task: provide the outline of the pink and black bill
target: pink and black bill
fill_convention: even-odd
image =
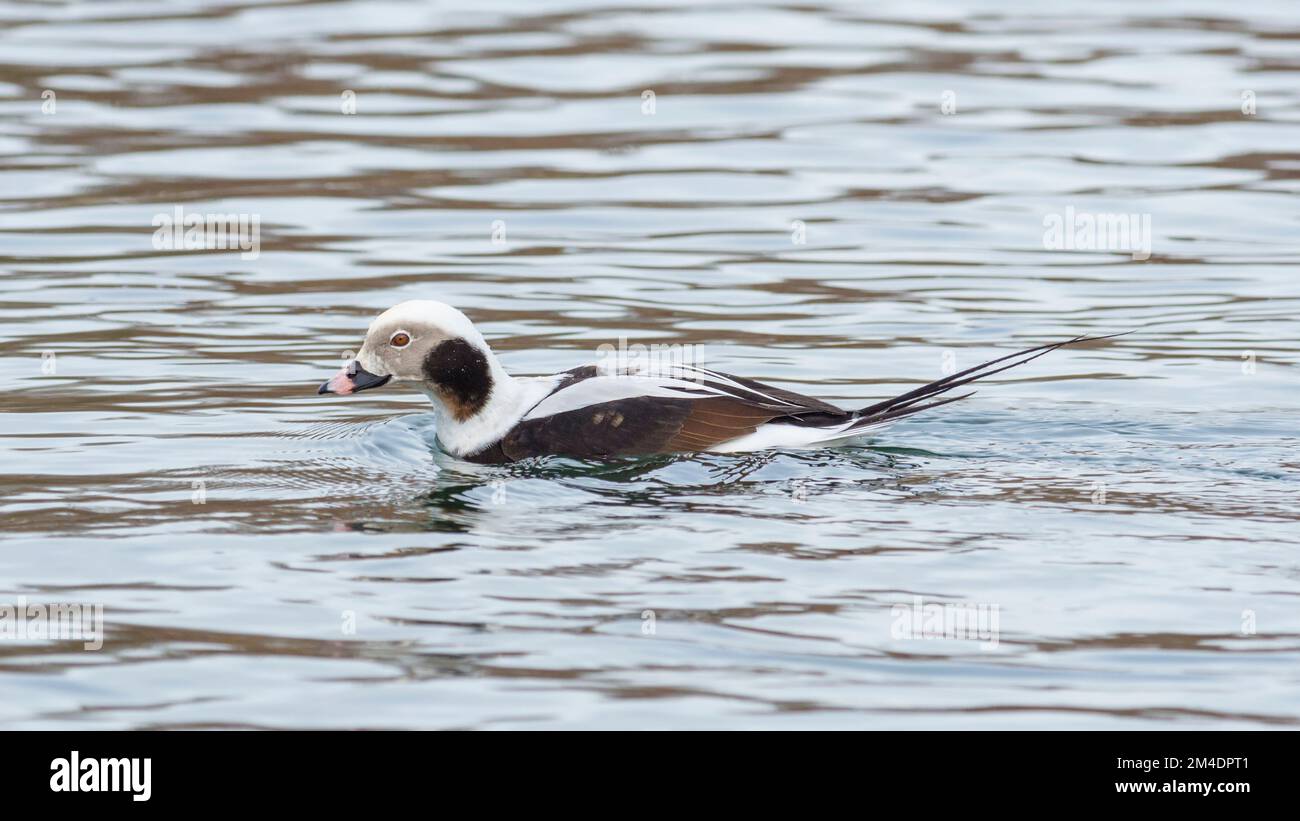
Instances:
[[[391,375],[378,376],[363,369],[357,360],[353,360],[345,366],[334,376],[322,384],[318,390],[318,394],[327,394],[348,395],[358,392],[382,386],[391,380]]]

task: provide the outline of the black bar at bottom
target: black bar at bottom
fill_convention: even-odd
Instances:
[[[4,734],[7,758],[0,781],[8,798],[23,798],[43,809],[154,808],[211,810],[275,805],[336,810],[346,806],[376,810],[395,802],[451,798],[485,803],[496,811],[505,799],[539,811],[554,811],[568,804],[606,803],[606,813],[621,811],[596,797],[611,789],[635,797],[638,810],[659,804],[683,811],[702,793],[715,802],[744,804],[778,795],[819,805],[836,797],[861,802],[888,796],[915,808],[1048,798],[1070,807],[1099,804],[1118,807],[1195,799],[1207,807],[1228,808],[1254,797],[1286,798],[1294,779],[1294,734],[1254,732],[1032,732],[736,733],[535,733],[461,733],[219,732],[158,733],[38,732]]]

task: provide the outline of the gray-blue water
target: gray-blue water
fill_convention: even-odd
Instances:
[[[103,604],[104,647],[18,636],[0,639],[0,726],[12,728],[1274,727],[1300,724],[1299,328],[1300,10],[1293,2],[710,3],[521,3],[131,1],[0,4],[0,602]],[[345,399],[314,395],[377,312],[408,298],[441,299],[469,313],[514,373],[545,373],[593,361],[602,343],[691,344],[715,367],[856,407],[1021,347],[1081,333],[1136,332],[1002,374],[970,400],[900,423],[863,448],[479,468],[436,453],[426,400],[383,390]],[[261,252],[158,250],[153,219],[176,209],[258,216]],[[1150,258],[1116,247],[1052,248],[1044,227],[1068,212],[1149,217]],[[997,621],[990,636],[908,637],[912,608],[965,605]]]

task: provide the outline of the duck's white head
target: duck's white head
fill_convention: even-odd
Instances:
[[[380,387],[391,381],[410,383],[422,390],[454,420],[464,421],[478,414],[510,379],[499,365],[483,337],[464,314],[452,306],[432,300],[414,300],[398,304],[378,316],[371,324],[356,359],[320,387],[318,392],[345,395]]]

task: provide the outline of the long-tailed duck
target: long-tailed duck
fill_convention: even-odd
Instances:
[[[846,443],[899,418],[965,398],[971,393],[935,399],[953,389],[1028,362],[1062,346],[1109,337],[1078,337],[1025,350],[955,373],[892,398],[855,410],[845,410],[816,399],[751,380],[679,362],[629,362],[618,358],[544,377],[513,377],[504,370],[477,329],[461,311],[437,301],[407,301],[389,309],[372,322],[358,357],[320,387],[318,393],[348,395],[398,381],[423,391],[434,403],[438,443],[451,455],[475,462],[500,463],[547,455],[593,458],[699,451],[736,452],[778,448],[811,448]]]

